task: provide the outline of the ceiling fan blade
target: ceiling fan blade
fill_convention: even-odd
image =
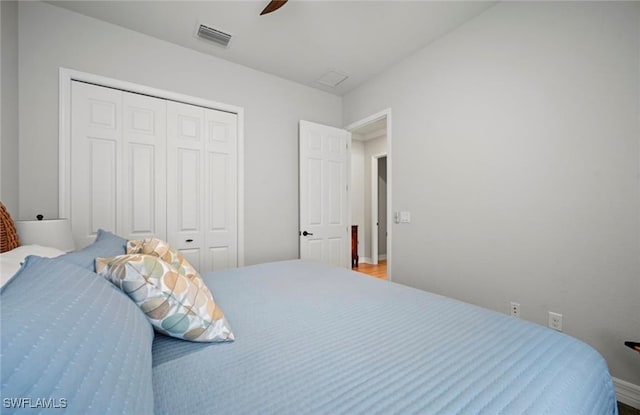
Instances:
[[[260,15],[264,15],[272,12],[275,11],[284,5],[289,0],[272,0],[264,9],[260,14]]]

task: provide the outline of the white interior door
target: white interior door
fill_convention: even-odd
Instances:
[[[127,239],[142,239],[154,236],[165,239],[166,233],[166,101],[161,99],[123,91],[123,104],[122,177],[122,202],[119,208],[123,210],[120,214],[122,227],[117,233]]]
[[[350,267],[350,251],[351,247],[349,227],[348,182],[348,148],[352,135],[345,130],[300,120],[299,131],[299,174],[300,186],[299,199],[300,217],[300,257],[342,267]]]
[[[168,101],[167,106],[167,130],[168,176],[167,213],[168,241],[178,249],[199,272],[203,272],[238,267],[238,226],[237,115],[192,105]]]
[[[238,211],[237,206],[238,194],[237,190],[238,186],[237,162],[238,158],[237,127],[237,114],[205,109],[205,118],[206,139],[205,148],[206,184],[205,201],[205,247],[207,251],[203,266],[206,271],[217,271],[238,266]]]
[[[166,237],[166,186],[164,178],[166,174],[166,131],[165,100],[79,82],[72,82],[72,97],[71,172],[71,207],[70,218],[76,246],[80,248],[93,242],[99,228],[114,232],[128,239],[138,239],[151,236]]]
[[[118,173],[121,169],[122,101],[122,91],[76,82],[72,82],[72,114],[71,121],[72,139],[70,144],[71,166],[72,175],[70,179],[71,201],[70,216],[75,245],[79,249],[94,242],[98,228],[102,228],[116,233],[119,227],[117,210],[120,196],[120,177]]]
[[[204,150],[204,134],[205,118],[204,108],[186,104],[169,101],[167,105],[167,152],[170,156],[167,163],[167,210],[168,242],[181,252],[190,263],[202,273],[202,252],[204,244],[204,204],[202,198],[205,193],[203,178]]]

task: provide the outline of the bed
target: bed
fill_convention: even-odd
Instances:
[[[95,273],[91,258],[122,253],[123,239],[102,232],[94,244],[78,252],[51,259],[32,256],[0,293],[2,320],[2,388],[3,414],[27,408],[36,413],[47,410],[46,405],[73,413],[250,414],[617,414],[616,397],[605,360],[592,348],[575,338],[534,324],[462,302],[346,270],[300,260],[269,263],[202,275],[233,329],[236,341],[219,343],[194,343],[155,333],[135,304],[125,295]]]

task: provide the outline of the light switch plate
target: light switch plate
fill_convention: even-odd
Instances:
[[[410,212],[406,211],[401,211],[400,214],[400,223],[410,223],[411,217]]]

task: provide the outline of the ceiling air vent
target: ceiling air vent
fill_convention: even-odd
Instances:
[[[323,85],[331,88],[335,88],[339,84],[348,78],[348,75],[345,74],[332,69],[331,69],[320,78],[316,80],[316,82]]]
[[[197,37],[204,39],[214,42],[225,47],[227,47],[231,39],[231,35],[221,31],[204,25],[200,25],[197,32]]]

